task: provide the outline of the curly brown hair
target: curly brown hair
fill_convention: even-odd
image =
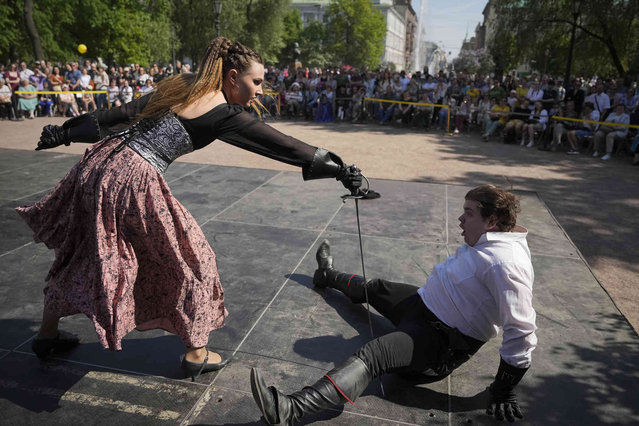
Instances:
[[[500,231],[505,232],[509,232],[515,227],[517,216],[521,209],[518,197],[513,193],[495,185],[482,185],[471,190],[465,195],[465,199],[478,202],[481,214],[483,218],[487,218],[494,214],[497,219],[497,225]]]
[[[235,69],[240,74],[246,71],[253,62],[263,63],[261,56],[254,50],[238,42],[233,42],[229,39],[224,37],[217,37],[210,42],[200,60],[200,67],[196,75],[188,74],[177,75],[163,80],[159,83],[147,105],[138,118],[152,117],[164,113],[170,109],[178,112],[208,93],[219,92],[222,88],[223,80],[230,70]]]

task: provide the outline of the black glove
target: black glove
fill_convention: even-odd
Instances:
[[[337,176],[337,180],[341,181],[345,188],[346,188],[350,191],[352,195],[356,195],[358,192],[362,184],[362,177],[361,170],[354,165],[348,166],[343,166]]]
[[[70,140],[68,140],[67,133],[62,126],[52,125],[47,125],[43,128],[38,145],[35,150],[40,150],[53,148],[59,146],[63,144],[67,146],[70,145]]]
[[[501,359],[499,369],[494,381],[489,388],[489,402],[486,411],[487,414],[492,415],[494,414],[497,420],[502,420],[506,419],[510,422],[514,422],[516,417],[522,419],[523,415],[517,401],[517,397],[514,391],[514,389],[526,372],[528,368],[519,368],[511,366]]]

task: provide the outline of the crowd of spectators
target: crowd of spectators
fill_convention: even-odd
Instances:
[[[484,75],[440,71],[436,74],[396,72],[386,70],[361,72],[351,67],[289,70],[267,67],[265,78],[265,93],[261,101],[273,117],[324,122],[369,122],[425,130],[447,130],[456,133],[478,130],[485,142],[497,137],[504,142],[554,151],[563,145],[569,154],[574,155],[586,149],[605,160],[610,158],[615,147],[623,147],[637,131],[619,126],[605,126],[579,121],[555,119],[556,116],[622,124],[639,124],[639,97],[635,83],[622,78],[612,79],[573,77],[568,85],[547,75],[532,74],[521,78],[509,74],[500,79]],[[25,61],[0,66],[0,118],[22,120],[42,116],[60,115],[70,117],[99,108],[118,106],[152,90],[155,84],[171,74],[191,72],[189,64],[176,63],[176,68],[154,64],[148,67],[132,64],[124,66],[107,66],[100,59],[93,61],[59,63],[38,60],[29,67]],[[97,90],[107,92],[96,94],[80,92]],[[60,92],[35,95],[33,91]],[[639,150],[639,140],[630,147]]]
[[[0,118],[16,120],[32,119],[36,116],[50,116],[57,115],[71,117],[100,108],[107,108],[129,102],[136,97],[152,90],[156,84],[164,78],[174,74],[173,65],[161,66],[154,64],[148,68],[137,64],[122,66],[107,66],[100,60],[94,61],[86,60],[82,62],[53,63],[49,61],[36,61],[30,66],[24,60],[18,63],[0,64]],[[190,72],[189,64],[181,64],[178,60],[175,72]],[[47,93],[35,94],[22,92],[37,92],[51,92]],[[106,93],[85,93],[93,91],[103,91]]]
[[[465,131],[479,131],[484,141],[496,138],[505,143],[516,143],[529,148],[536,146],[541,150],[555,151],[562,145],[568,154],[574,155],[587,150],[594,156],[609,160],[616,144],[618,150],[630,146],[631,150],[638,151],[639,139],[632,144],[636,130],[614,124],[639,124],[639,97],[635,82],[620,78],[611,79],[575,77],[565,86],[562,78],[533,74],[519,78],[513,75],[506,75],[502,78],[441,71],[436,74],[378,71],[361,72],[347,68],[320,70],[299,69],[292,73],[269,67],[265,78],[268,87],[263,102],[272,114],[287,118],[326,121],[376,122],[382,125],[390,125],[422,129],[448,130],[455,134]],[[610,122],[610,127],[569,119]],[[639,153],[634,162],[639,163]]]

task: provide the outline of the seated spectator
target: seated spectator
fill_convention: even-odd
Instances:
[[[546,128],[548,120],[548,113],[541,101],[537,101],[527,120],[522,128],[522,136],[521,145],[529,148],[534,146],[535,142],[534,138],[535,132],[543,132]],[[529,141],[526,145],[526,136],[528,136]]]
[[[549,115],[553,115],[553,111],[551,111],[558,99],[558,94],[556,89],[554,80],[549,79],[543,91],[544,92],[541,100],[543,107],[549,114]]]
[[[485,128],[486,128],[485,132],[482,136],[484,141],[488,141],[489,137],[493,135],[495,131],[499,129],[504,127],[508,119],[510,110],[509,106],[508,106],[506,97],[502,97],[499,101],[499,104],[493,106],[491,110],[488,113],[488,115]]]
[[[304,106],[304,115],[306,119],[310,119],[316,116],[316,112],[318,105],[319,92],[316,89],[316,84],[311,83],[308,90],[304,94],[305,101]]]
[[[52,112],[53,102],[51,96],[46,94],[43,94],[38,96],[38,108],[40,116],[45,116],[50,117],[53,115]]]
[[[412,120],[411,125],[420,128],[429,129],[432,118],[434,112],[433,101],[431,97],[433,93],[426,92],[422,92],[421,97],[419,101],[420,105],[417,106],[416,105],[415,113]],[[421,104],[432,104],[430,105],[421,105]]]
[[[633,156],[633,160],[632,164],[636,166],[637,165],[639,165],[639,134],[638,134],[633,141],[631,147],[631,151],[634,155]]]
[[[154,90],[153,79],[153,78],[149,76],[149,77],[145,79],[145,83],[140,89],[140,96],[143,96],[149,93]]]
[[[486,132],[485,131],[485,124],[488,119],[488,111],[496,104],[495,100],[490,99],[487,93],[482,96],[482,97],[478,103],[478,107],[474,119],[473,117],[474,121],[482,126],[482,133]]]
[[[96,110],[97,109],[93,94],[89,93],[83,93],[81,98],[83,106],[83,111],[86,112],[91,112]]]
[[[600,159],[605,160],[610,160],[614,146],[614,142],[624,140],[627,136],[629,128],[624,126],[613,126],[601,125],[594,135],[594,150],[593,157],[598,157],[601,149],[601,143],[605,138],[606,146],[605,155]],[[629,115],[625,113],[625,104],[620,103],[615,106],[615,110],[605,119],[605,122],[620,124],[630,124],[630,119]]]
[[[471,100],[470,96],[466,95],[463,99],[462,103],[459,106],[456,111],[455,118],[455,127],[454,134],[459,134],[463,127],[464,122],[466,122],[470,116]]]
[[[69,92],[70,86],[66,83],[62,85],[62,92],[58,95],[59,103],[59,110],[63,117],[70,115],[74,117],[79,116],[79,111],[74,94]]]
[[[517,91],[515,90],[511,90],[507,99],[507,103],[513,112],[519,105],[519,99],[517,95]]]
[[[416,103],[419,99],[419,95],[421,83],[420,82],[419,77],[417,74],[413,74],[408,84],[407,89],[411,96],[411,100]]]
[[[522,137],[522,131],[526,120],[530,114],[529,103],[528,99],[524,98],[521,103],[521,104],[514,108],[509,116],[509,119],[506,124],[504,130],[504,143],[516,143],[518,137]]]
[[[354,93],[351,99],[351,118],[352,122],[355,122],[363,120],[366,118],[364,104],[364,99],[366,96],[366,87],[362,85],[357,88],[355,88]]]
[[[11,99],[12,97],[12,92],[10,88],[6,83],[5,78],[0,78],[0,119],[4,120],[11,119],[13,114],[13,108]]]
[[[502,87],[501,82],[500,80],[496,79],[493,80],[493,85],[488,92],[488,94],[490,98],[499,99],[503,98],[507,96],[506,90]]]
[[[293,118],[298,116],[301,110],[303,102],[303,95],[300,90],[300,84],[294,81],[291,85],[290,90],[286,92],[286,100],[287,104],[286,108],[288,116]]]
[[[571,147],[567,154],[572,155],[580,154],[578,146],[581,141],[586,137],[591,137],[594,133],[595,124],[583,122],[574,130],[568,131],[567,135],[567,139]],[[599,121],[599,114],[591,102],[584,102],[582,119],[589,121]]]
[[[123,79],[121,82],[120,95],[120,99],[123,104],[130,103],[133,99],[133,88],[129,85],[129,81],[127,79]],[[187,64],[182,65],[183,70],[185,69],[184,68]]]
[[[557,147],[561,144],[562,136],[571,130],[577,128],[577,122],[571,121],[565,121],[559,120],[555,122],[553,128],[553,133],[552,142],[550,147],[551,151],[555,151]],[[577,114],[574,107],[574,101],[567,101],[563,107],[561,107],[557,113],[557,115],[568,118],[577,118]]]
[[[333,111],[334,91],[333,93],[331,85],[325,85],[325,89],[323,93],[319,95],[317,111],[315,121],[320,122],[331,122],[334,120]]]
[[[447,128],[450,122],[449,120],[453,118],[454,111],[456,107],[457,103],[456,99],[449,94],[446,94],[442,103],[442,105],[449,105],[448,109],[443,107],[439,109],[437,120],[437,130],[443,129]]]
[[[529,109],[533,109],[535,102],[543,100],[544,91],[540,89],[540,83],[537,81],[533,81],[530,88],[527,92],[525,97],[529,100],[530,105]]]
[[[112,107],[117,107],[121,105],[120,96],[120,88],[117,84],[117,80],[116,79],[112,79],[111,78],[110,83],[108,90],[109,103],[110,103]]]
[[[412,121],[414,110],[414,106],[411,104],[405,103],[407,104],[398,104],[397,113],[397,118],[401,123],[405,125],[409,125]],[[410,92],[407,90],[402,93],[401,101],[406,102],[411,102],[411,97]]]
[[[376,113],[376,117],[382,125],[392,118],[394,114],[398,104],[391,102],[384,102],[378,101],[376,104],[377,108]],[[386,101],[393,101],[397,100],[394,94],[390,85],[387,85],[384,91],[380,98]]]
[[[470,97],[471,99],[471,103],[473,106],[477,106],[478,104],[481,92],[480,91],[475,85],[475,84],[472,80],[469,85],[469,87],[466,92],[466,95]]]
[[[20,93],[23,92],[35,92],[36,88],[32,85],[30,83],[28,79],[22,79],[21,84],[16,93],[18,97],[18,113],[21,118],[26,115],[27,118],[32,119],[35,117],[35,110],[38,103],[37,94],[33,93]]]

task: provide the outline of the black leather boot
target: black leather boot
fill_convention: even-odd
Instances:
[[[270,425],[292,425],[307,414],[320,412],[328,408],[349,402],[354,403],[355,399],[363,392],[373,378],[364,362],[358,357],[352,356],[339,366],[330,371],[316,383],[290,395],[284,395],[273,386],[267,387],[257,368],[251,369],[251,387],[254,399],[259,407],[265,422]]]
[[[332,279],[334,269],[333,266],[333,259],[330,253],[330,242],[325,238],[320,245],[316,253],[316,259],[318,263],[318,269],[314,272],[313,281],[314,286],[321,288],[327,287]]]

